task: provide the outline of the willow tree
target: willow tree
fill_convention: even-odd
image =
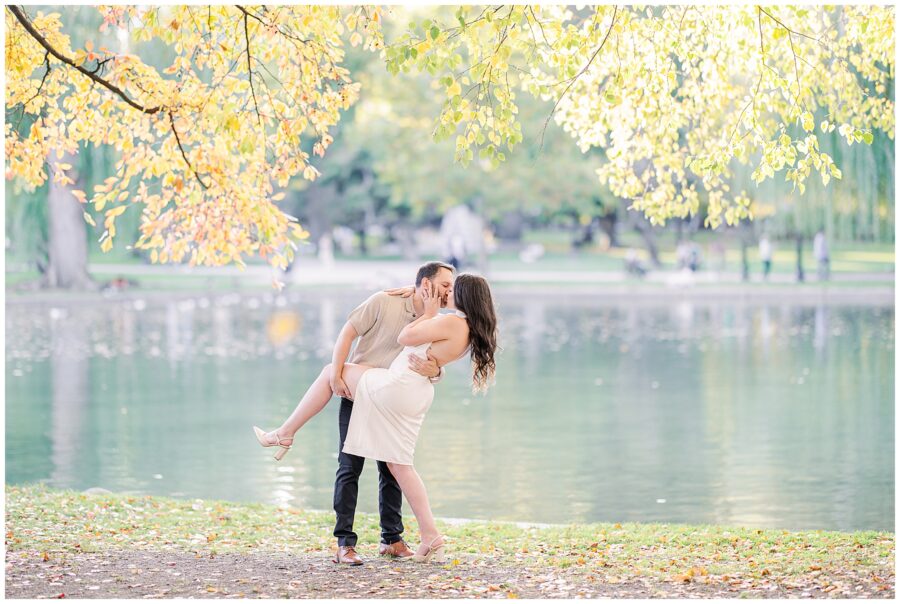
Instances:
[[[528,93],[554,102],[551,114],[582,150],[600,148],[606,160],[597,173],[601,183],[657,224],[694,213],[705,202],[709,227],[751,217],[749,196],[727,186],[735,163],[752,164],[755,183],[781,174],[801,192],[813,172],[825,183],[842,176],[839,163],[820,149],[820,137],[836,130],[848,144],[871,143],[875,129],[893,139],[894,16],[893,7],[852,6],[824,7],[705,6],[649,7],[599,6],[576,10],[554,6],[463,7],[412,23],[385,46],[381,27],[384,10],[370,7],[100,7],[105,26],[128,28],[136,41],[159,40],[168,45],[174,58],[168,67],[157,70],[136,54],[116,53],[89,43],[73,48],[57,14],[30,16],[22,8],[7,7],[7,107],[37,117],[27,133],[6,129],[7,174],[37,185],[47,178],[46,162],[53,152],[76,152],[81,144],[111,145],[122,155],[116,172],[82,201],[105,213],[104,250],[113,245],[116,217],[136,205],[142,215],[141,235],[135,246],[151,250],[152,260],[222,265],[254,253],[284,267],[304,230],[275,204],[291,177],[316,178],[309,152],[324,156],[332,139],[329,130],[361,92],[343,63],[345,42],[381,53],[389,73],[427,71],[438,83],[444,101],[433,132],[438,139],[456,138],[455,159],[466,164],[477,155],[496,166],[522,141],[518,95]],[[56,162],[53,179],[67,184],[66,162]]]
[[[389,69],[394,73],[415,68],[434,74],[444,85],[445,102],[436,129],[437,137],[456,137],[456,159],[470,162],[476,154],[497,162],[506,159],[503,150],[521,142],[516,99],[520,89],[555,100],[554,116],[583,149],[602,148],[608,161],[598,172],[600,180],[657,224],[698,211],[702,194],[708,202],[708,225],[732,224],[749,215],[749,197],[725,184],[734,162],[755,163],[754,180],[758,183],[780,172],[802,192],[812,171],[826,183],[842,174],[832,157],[819,151],[819,137],[837,128],[848,144],[872,142],[872,128],[884,131],[893,139],[894,7],[856,6],[831,7],[691,6],[638,8],[614,6],[592,7],[577,11],[564,7],[501,6],[484,8],[462,7],[455,14],[457,23],[422,22],[385,50]]]

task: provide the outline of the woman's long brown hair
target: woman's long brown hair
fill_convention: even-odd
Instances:
[[[461,274],[456,277],[453,287],[453,295],[456,308],[465,313],[469,331],[470,352],[473,368],[473,391],[486,391],[493,379],[495,372],[495,364],[494,355],[497,348],[497,319],[488,282],[482,277],[471,274]]]

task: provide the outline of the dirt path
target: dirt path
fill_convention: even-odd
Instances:
[[[610,574],[586,574],[550,568],[539,570],[506,566],[484,556],[462,556],[445,565],[425,565],[381,559],[364,550],[366,565],[354,568],[332,564],[326,552],[308,555],[271,553],[223,554],[205,558],[192,553],[112,549],[103,552],[59,555],[44,561],[42,553],[27,550],[6,552],[6,598],[169,598],[181,597],[246,598],[577,598],[688,597],[843,597],[894,598],[893,584],[871,592],[868,588],[829,593],[818,589],[794,588],[774,583],[750,589],[718,581],[666,582],[646,576],[620,581]]]

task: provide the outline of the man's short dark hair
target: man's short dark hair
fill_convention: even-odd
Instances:
[[[421,266],[418,270],[416,277],[415,286],[420,287],[423,278],[427,278],[431,279],[442,269],[448,269],[451,273],[455,270],[453,266],[447,263],[436,261],[432,261]]]

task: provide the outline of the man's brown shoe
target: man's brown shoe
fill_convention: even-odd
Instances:
[[[379,554],[383,556],[388,556],[394,558],[405,558],[413,556],[413,552],[402,539],[401,540],[391,544],[387,544],[381,543],[379,547]]]
[[[338,546],[333,562],[343,564],[347,564],[353,566],[363,565],[363,562],[356,552],[354,546]]]

